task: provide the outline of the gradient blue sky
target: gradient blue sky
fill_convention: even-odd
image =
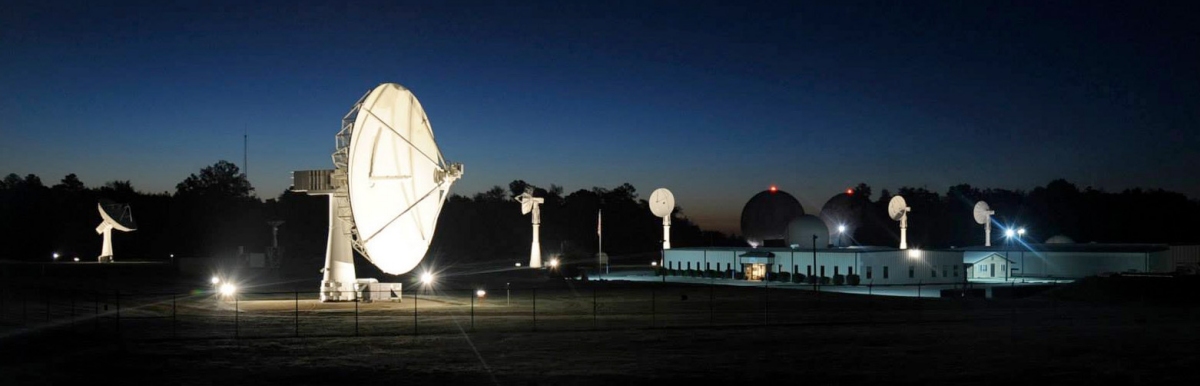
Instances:
[[[250,135],[249,177],[261,198],[275,197],[288,186],[290,170],[332,167],[329,157],[341,117],[363,92],[382,82],[398,82],[413,90],[426,108],[446,158],[466,165],[466,174],[453,190],[468,195],[520,178],[537,185],[560,184],[568,191],[631,182],[645,198],[654,187],[670,187],[687,215],[709,229],[736,230],[741,207],[749,197],[773,183],[797,196],[811,213],[833,194],[862,181],[876,189],[918,185],[942,192],[952,184],[1028,189],[1059,177],[1113,191],[1135,186],[1171,189],[1200,198],[1200,154],[1200,41],[1191,4],[1029,2],[1021,6],[986,2],[775,3],[606,1],[585,5],[555,1],[519,3],[421,1],[332,3],[216,2],[98,2],[6,1],[0,18],[0,173],[37,174],[49,185],[74,172],[90,187],[119,178],[146,192],[170,191],[189,174],[222,158],[241,164],[243,130]]]

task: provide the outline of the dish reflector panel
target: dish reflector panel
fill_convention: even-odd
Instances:
[[[903,197],[897,195],[892,198],[889,203],[888,208],[888,212],[890,217],[894,220],[899,221],[910,209],[907,205]]]
[[[461,166],[446,164],[435,141],[428,118],[421,105],[411,91],[397,84],[385,83],[375,88],[358,103],[348,146],[346,167],[347,187],[355,248],[387,274],[403,274],[413,269],[423,258],[431,241],[440,211],[452,183],[461,173]]]
[[[975,220],[978,224],[982,225],[987,224],[989,216],[991,216],[994,212],[990,208],[988,204],[984,201],[980,201],[974,206],[973,215]]]
[[[675,205],[675,201],[672,192],[665,188],[659,188],[651,193],[649,203],[651,211],[658,217],[666,217],[670,216],[674,209]]]
[[[120,204],[105,200],[101,200],[98,204],[99,212],[104,222],[110,225],[115,229],[126,232],[128,232],[136,230],[136,224],[133,219],[130,208],[128,204]]]

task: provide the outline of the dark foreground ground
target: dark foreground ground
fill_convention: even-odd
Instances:
[[[740,382],[841,384],[866,382],[956,384],[1195,384],[1200,378],[1197,368],[1197,326],[1192,323],[1157,323],[1134,318],[1125,323],[1091,323],[1075,320],[1045,322],[994,320],[989,322],[802,326],[519,333],[484,333],[411,337],[222,339],[145,342],[42,340],[37,347],[24,346],[21,354],[7,352],[0,373],[6,384],[77,384],[87,382],[146,384],[368,384],[372,383],[500,385],[559,384],[595,385],[730,381]]]
[[[230,337],[229,308],[205,309],[200,299],[178,315],[191,328],[176,336],[164,319],[125,322],[118,334],[110,333],[111,317],[65,325],[33,328],[14,326],[15,306],[8,302],[6,325],[0,338],[0,384],[176,384],[193,385],[282,384],[594,385],[755,383],[760,384],[852,384],[872,382],[887,384],[1194,384],[1200,380],[1200,313],[1194,302],[1114,296],[1113,291],[1128,293],[1129,283],[1086,282],[1029,298],[1012,300],[887,298],[790,290],[771,292],[753,288],[708,287],[651,287],[646,283],[543,283],[535,332],[526,313],[499,307],[497,299],[477,309],[478,328],[471,333],[468,316],[470,303],[447,295],[422,300],[421,336],[407,329],[401,308],[411,303],[363,305],[363,337],[354,337],[352,311],[312,308],[301,312],[301,338],[289,337],[289,307],[271,308],[274,301],[248,302],[239,314],[241,335]],[[168,308],[160,301],[127,312],[163,313]],[[770,314],[760,322],[759,305],[770,299]],[[47,320],[65,315],[61,308],[52,308]],[[589,286],[602,286],[597,299],[590,295]],[[600,303],[598,320],[589,300]]]

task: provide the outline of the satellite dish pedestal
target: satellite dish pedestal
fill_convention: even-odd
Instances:
[[[107,262],[112,262],[112,258],[113,254],[112,249],[112,231],[113,227],[107,223],[101,223],[96,229],[97,234],[102,235],[103,242],[102,243],[102,250],[100,255],[98,258],[98,262],[102,263]]]
[[[334,195],[329,195],[329,226],[325,266],[322,270],[323,274],[321,285],[320,298],[321,302],[338,301],[353,301],[357,299],[357,291],[355,291],[356,275],[351,244],[351,235],[344,221],[338,217],[339,201]]]
[[[541,268],[542,264],[539,235],[540,231],[540,205],[544,202],[544,198],[534,197],[531,188],[527,188],[524,193],[516,197],[516,200],[522,204],[522,214],[532,214],[531,216],[533,235],[531,245],[529,268]]]
[[[663,217],[663,233],[664,237],[662,249],[666,250],[671,249],[670,236],[670,227],[671,225],[670,216],[665,216],[667,217]]]
[[[907,212],[901,217],[900,224],[900,242],[899,249],[907,249],[906,233],[907,227]]]

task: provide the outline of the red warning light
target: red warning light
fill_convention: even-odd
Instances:
[[[848,195],[852,195],[854,194],[854,190],[852,188],[848,188],[846,191],[847,196]]]
[[[778,189],[777,188],[775,185],[771,185],[769,188],[769,190],[772,194],[773,193],[777,192]]]

